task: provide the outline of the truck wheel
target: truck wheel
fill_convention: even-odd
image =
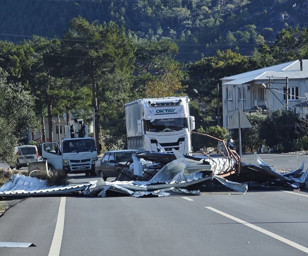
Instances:
[[[55,171],[55,167],[54,169],[53,165],[49,164],[48,166],[48,170],[51,172],[54,172]]]

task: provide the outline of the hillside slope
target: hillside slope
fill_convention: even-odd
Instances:
[[[304,0],[297,1],[293,0],[159,0],[53,0],[2,0],[0,11],[0,40],[6,40],[16,42],[31,38],[33,34],[51,38],[61,37],[64,32],[68,30],[69,21],[79,15],[91,22],[96,20],[100,23],[113,21],[124,26],[127,30],[132,32],[140,38],[154,39],[164,37],[172,38],[180,45],[179,59],[183,61],[195,60],[204,55],[208,56],[216,53],[217,49],[223,49],[230,48],[238,50],[245,54],[250,54],[255,46],[264,41],[271,43],[282,28],[289,26],[294,27],[308,27],[307,15],[308,11],[308,2]]]

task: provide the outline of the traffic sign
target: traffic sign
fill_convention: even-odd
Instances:
[[[233,115],[228,125],[228,129],[248,128],[252,128],[252,126],[251,124],[244,113],[240,108],[238,108]]]

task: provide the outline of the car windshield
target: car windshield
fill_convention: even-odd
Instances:
[[[123,162],[132,161],[132,153],[134,152],[120,152],[122,153],[117,153],[116,156],[116,161],[119,162]]]
[[[178,131],[188,127],[188,125],[187,118],[167,118],[169,119],[164,119],[146,120],[145,123],[145,130],[151,132],[163,132]]]
[[[23,155],[25,155],[36,154],[36,150],[35,147],[22,147],[24,148],[19,148],[20,153]]]
[[[95,144],[93,139],[82,139],[78,140],[71,140],[63,141],[63,153],[80,152],[84,152],[95,151],[96,149]]]

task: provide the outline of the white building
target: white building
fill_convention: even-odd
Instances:
[[[266,111],[270,113],[280,109],[288,109],[299,113],[300,117],[303,118],[308,119],[308,107],[307,103],[308,99],[308,59],[297,60],[269,67],[222,78],[223,121],[223,126],[227,128],[230,121],[235,111],[239,108],[243,110],[243,112],[250,112],[258,109]]]
[[[68,125],[67,122],[66,114],[61,115],[63,116],[53,117],[52,122],[52,130],[53,142],[61,143],[61,141],[65,138],[69,138],[72,136],[79,137],[79,134],[78,134],[81,129],[83,123],[83,119],[73,119],[71,117]],[[41,129],[38,129],[34,131],[31,130],[28,135],[28,140],[31,141],[36,141],[43,142],[42,139],[42,129],[44,129],[45,130],[45,134],[46,142],[50,142],[51,141],[49,137],[49,130],[48,119],[44,117],[44,121],[43,128]],[[92,123],[89,125],[85,125],[85,135],[87,136],[92,133],[93,133],[93,125]]]

